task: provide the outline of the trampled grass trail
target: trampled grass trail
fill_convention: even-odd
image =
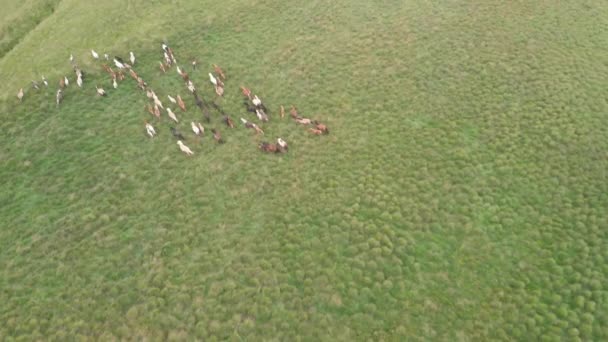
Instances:
[[[606,147],[608,7],[603,1],[544,3],[470,3],[278,1],[177,2],[123,1],[88,2],[61,0],[51,15],[19,35],[18,41],[0,60],[0,290],[0,340],[140,339],[161,340],[558,340],[604,340],[608,336],[607,257],[608,195]],[[174,68],[165,75],[158,68],[161,41],[168,42],[206,100],[215,98],[207,75],[217,63],[227,72],[226,93],[218,103],[234,119],[255,117],[245,111],[239,86],[248,86],[263,99],[272,114],[261,138],[241,125],[229,130],[215,111],[208,126]],[[166,113],[158,124],[143,107],[149,101],[130,78],[113,90],[108,76],[90,56],[90,50],[126,57],[134,50],[137,71],[167,105],[166,94],[183,96],[188,109],[174,126],[183,133],[195,156],[187,157],[177,147]],[[302,115],[321,120],[332,130],[328,136],[314,136],[288,118],[278,119],[279,106],[295,104]],[[88,77],[82,89],[70,85],[59,108],[53,101],[60,76],[74,77],[68,59],[71,52]],[[219,128],[227,143],[217,145],[209,135],[197,139],[190,130],[190,121],[202,121],[206,128]],[[278,137],[289,142],[288,154],[262,154],[257,143]],[[26,3],[0,16],[0,31],[19,18]],[[45,74],[52,86],[35,91],[28,86]],[[159,135],[152,140],[145,136],[144,119],[154,123]],[[106,88],[108,97],[95,96],[95,84]],[[26,92],[22,104],[15,95],[22,86]],[[188,65],[191,57],[200,61],[197,71]]]

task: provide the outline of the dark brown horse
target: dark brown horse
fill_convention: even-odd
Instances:
[[[138,77],[137,82],[138,82],[138,86],[141,90],[145,90],[147,86],[147,83],[140,77]]]
[[[194,95],[196,105],[202,110],[204,107],[204,103],[200,97],[199,98],[198,94],[194,93],[193,95]]]
[[[208,108],[205,107],[205,108],[200,109],[203,111],[204,119],[207,123],[210,123],[210,114]]]

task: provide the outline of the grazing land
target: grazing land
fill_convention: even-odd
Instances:
[[[297,1],[293,0],[157,1],[3,1],[0,27],[0,340],[281,340],[292,341],[415,340],[478,341],[499,340],[608,340],[608,3],[604,1]],[[226,143],[218,146],[209,136],[196,139],[188,126],[203,118],[174,68],[162,75],[160,42],[166,41],[207,100],[215,97],[207,76],[215,62],[227,72],[226,93],[218,102],[234,119],[256,119],[244,110],[239,85],[248,86],[266,102],[271,116],[263,139],[241,125],[229,130],[214,111],[208,128],[220,128]],[[159,124],[143,109],[148,100],[129,78],[115,89],[89,50],[127,57],[130,50],[137,55],[136,70],[160,96],[182,94],[188,108],[177,125],[195,156],[182,155],[171,134],[166,114]],[[305,117],[323,120],[332,133],[315,137],[289,119],[278,118],[278,107],[294,104]],[[83,89],[67,87],[62,105],[55,106],[55,93],[60,76],[74,77],[68,58],[71,52],[87,75]],[[256,144],[279,137],[289,142],[289,153],[278,155],[261,153]],[[153,140],[144,134],[144,120],[152,121],[159,133]],[[35,91],[29,86],[45,74],[51,86]],[[108,97],[95,96],[95,84],[105,87]],[[21,104],[15,95],[22,86],[26,92]],[[189,66],[191,57],[199,59],[198,71]]]

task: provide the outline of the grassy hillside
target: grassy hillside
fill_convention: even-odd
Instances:
[[[54,12],[55,8],[60,0],[31,1],[14,1],[10,0],[3,4],[3,13],[0,18],[2,20],[0,26],[0,58],[7,53],[23,39],[32,30]]]
[[[608,6],[604,1],[520,2],[287,1],[267,0],[198,2],[124,1],[89,2],[62,0],[48,17],[29,29],[0,61],[0,132],[0,323],[0,340],[68,339],[233,340],[605,340],[608,336],[608,184],[607,180]],[[286,155],[263,155],[255,146],[261,139],[242,127],[227,129],[214,111],[210,126],[219,128],[228,142],[217,146],[209,136],[196,140],[188,123],[202,117],[174,69],[163,75],[158,69],[161,41],[166,39],[207,100],[215,96],[206,76],[217,63],[227,71],[226,96],[218,102],[235,119],[252,117],[241,105],[240,85],[250,86],[271,108],[271,121],[263,125],[266,141],[282,137],[291,145]],[[179,152],[166,118],[154,123],[160,135],[151,141],[143,133],[146,97],[129,78],[114,91],[98,63],[89,58],[90,49],[125,56],[132,50],[137,56],[136,70],[160,96],[182,94],[188,107],[178,126],[196,154],[190,159]],[[287,118],[278,118],[278,106],[295,104],[304,116],[320,119],[332,129],[329,136],[314,137]],[[59,76],[74,77],[67,59],[71,52],[89,76],[83,89],[68,87],[63,105],[55,107],[54,98]],[[0,16],[0,29],[12,21],[29,20],[15,4],[14,13]],[[36,91],[29,88],[29,82],[45,74],[52,86]],[[95,84],[106,87],[108,98],[95,97]],[[197,57],[200,69],[191,71],[188,59]],[[21,86],[27,90],[21,105],[15,95]]]

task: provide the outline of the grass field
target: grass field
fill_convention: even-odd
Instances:
[[[421,340],[469,341],[512,340],[608,340],[608,4],[604,1],[295,1],[291,0],[203,1],[4,1],[0,24],[0,147],[0,340],[284,340],[288,341]],[[240,125],[232,131],[221,124],[216,112],[209,127],[220,127],[227,144],[217,146],[210,137],[195,140],[188,123],[202,117],[174,69],[163,75],[158,69],[161,41],[167,41],[206,99],[214,98],[207,76],[214,62],[227,71],[226,96],[218,102],[235,119],[252,116],[242,108],[239,85],[250,86],[271,109],[271,121],[263,125],[266,141],[282,137],[291,145],[287,155],[267,155],[255,149],[260,139]],[[178,125],[195,154],[191,159],[180,153],[165,117],[155,125],[160,135],[152,140],[144,135],[146,97],[129,78],[114,90],[99,65],[89,55],[91,47],[101,53],[137,56],[136,70],[160,96],[181,94],[189,108]],[[287,118],[278,118],[278,106],[295,104],[303,115],[324,121],[332,134],[314,137]],[[67,75],[75,82],[68,59],[71,52],[88,75],[83,88],[69,87],[60,108],[53,103],[59,77]],[[52,85],[37,92],[28,86],[45,74]],[[95,97],[95,84],[104,85],[108,98]],[[198,57],[200,69],[193,71],[186,61]],[[20,86],[27,91],[22,104],[15,98]]]

